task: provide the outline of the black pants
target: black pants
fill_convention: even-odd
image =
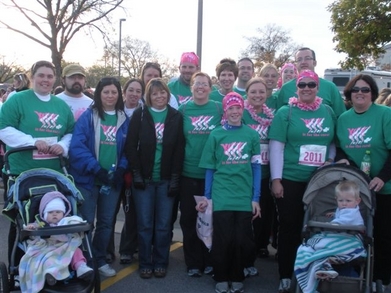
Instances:
[[[381,280],[384,285],[390,284],[391,268],[391,194],[376,194],[376,208],[374,220],[374,272],[373,281]]]
[[[197,211],[195,210],[196,203],[193,195],[203,195],[204,193],[205,180],[186,177],[181,177],[180,204],[180,208],[181,212],[180,223],[183,235],[183,245],[184,257],[187,269],[197,269],[202,270],[207,266],[211,266],[210,253],[202,241],[198,237],[196,230]]]
[[[247,255],[247,251],[254,250],[254,245],[251,218],[252,220],[252,212],[232,211],[217,211],[213,213],[213,235],[212,248],[211,252],[213,265],[214,277],[213,277],[216,282],[226,282],[230,281],[235,282],[242,282],[244,279],[244,274],[243,270],[245,266],[244,261],[244,256]]]
[[[257,218],[253,221],[254,235],[255,243],[257,252],[261,249],[266,249],[270,242],[270,238],[272,234],[273,221],[275,217],[276,209],[274,198],[271,193],[269,182],[269,178],[261,180],[261,195],[260,202],[261,214],[261,218]]]
[[[292,277],[294,265],[297,249],[301,243],[301,231],[303,223],[304,211],[302,200],[307,183],[305,182],[297,182],[284,179],[283,178],[282,183],[284,190],[283,198],[277,198],[276,201],[278,211],[279,219],[278,246],[278,259],[280,279]]]

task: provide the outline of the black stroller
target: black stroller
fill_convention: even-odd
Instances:
[[[375,196],[374,192],[370,190],[368,185],[370,178],[360,170],[354,167],[343,164],[336,164],[323,167],[319,169],[314,173],[309,182],[303,197],[303,201],[305,208],[302,235],[304,244],[316,233],[325,232],[342,232],[360,236],[364,248],[365,248],[367,256],[357,258],[346,264],[333,264],[335,271],[343,271],[349,268],[356,270],[357,276],[351,276],[340,274],[337,278],[329,280],[321,280],[317,287],[317,292],[349,293],[354,292],[363,292],[368,293],[372,292],[373,258],[373,219],[375,208]],[[360,195],[362,200],[359,207],[364,222],[364,226],[359,226],[333,225],[329,223],[331,219],[325,215],[336,210],[335,190],[335,186],[342,180],[351,180],[356,182],[360,188]],[[296,275],[292,279],[291,292],[301,293],[302,292],[297,282]],[[382,292],[381,284],[379,290],[376,292]]]
[[[35,147],[24,147],[20,148],[16,148],[7,152],[4,157],[5,170],[9,176],[7,197],[8,201],[8,205],[3,209],[3,214],[15,224],[16,228],[16,239],[14,245],[13,244],[8,271],[5,262],[0,262],[1,292],[7,293],[14,290],[19,290],[15,286],[15,279],[19,274],[19,259],[16,252],[25,252],[27,248],[27,240],[32,236],[38,236],[45,238],[55,235],[79,233],[83,237],[82,248],[83,252],[95,270],[89,279],[79,279],[75,277],[75,273],[70,269],[70,277],[64,280],[59,281],[54,285],[49,285],[45,283],[40,292],[54,293],[61,292],[79,292],[84,293],[93,292],[100,293],[100,280],[96,265],[93,261],[91,248],[87,235],[91,232],[92,228],[89,223],[84,223],[52,227],[39,228],[33,231],[23,229],[24,225],[35,221],[35,217],[38,213],[40,201],[44,194],[51,191],[59,191],[66,197],[71,204],[72,215],[77,215],[78,207],[82,202],[83,198],[81,194],[74,185],[72,176],[67,173],[64,160],[60,156],[61,166],[63,167],[64,175],[58,172],[50,169],[42,168],[31,169],[22,173],[18,176],[11,176],[8,158],[12,153],[36,149]]]

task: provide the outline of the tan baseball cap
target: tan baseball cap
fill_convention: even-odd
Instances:
[[[63,69],[62,76],[65,77],[69,77],[73,75],[79,74],[85,77],[86,75],[84,68],[81,65],[77,64],[69,64]]]

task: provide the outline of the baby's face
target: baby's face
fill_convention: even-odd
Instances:
[[[52,224],[57,224],[64,216],[64,212],[58,210],[56,211],[52,211],[48,212],[47,219],[47,223]]]
[[[349,192],[341,192],[337,197],[337,201],[338,207],[339,209],[350,208],[354,208],[360,203],[361,199],[359,198],[357,199],[353,193]]]

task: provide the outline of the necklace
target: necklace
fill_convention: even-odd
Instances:
[[[264,113],[265,114],[267,118],[263,118],[258,115],[255,109],[252,105],[248,103],[248,100],[245,100],[244,104],[245,108],[249,113],[252,119],[260,124],[260,125],[268,127],[271,123],[274,117],[272,110],[265,105],[267,104],[263,104],[262,107],[262,113]]]
[[[307,111],[315,111],[319,109],[321,102],[322,104],[322,99],[319,97],[315,97],[315,99],[313,103],[309,104],[303,103],[298,100],[299,99],[295,97],[291,97],[289,100],[288,104],[294,106],[295,106],[302,110]]]

